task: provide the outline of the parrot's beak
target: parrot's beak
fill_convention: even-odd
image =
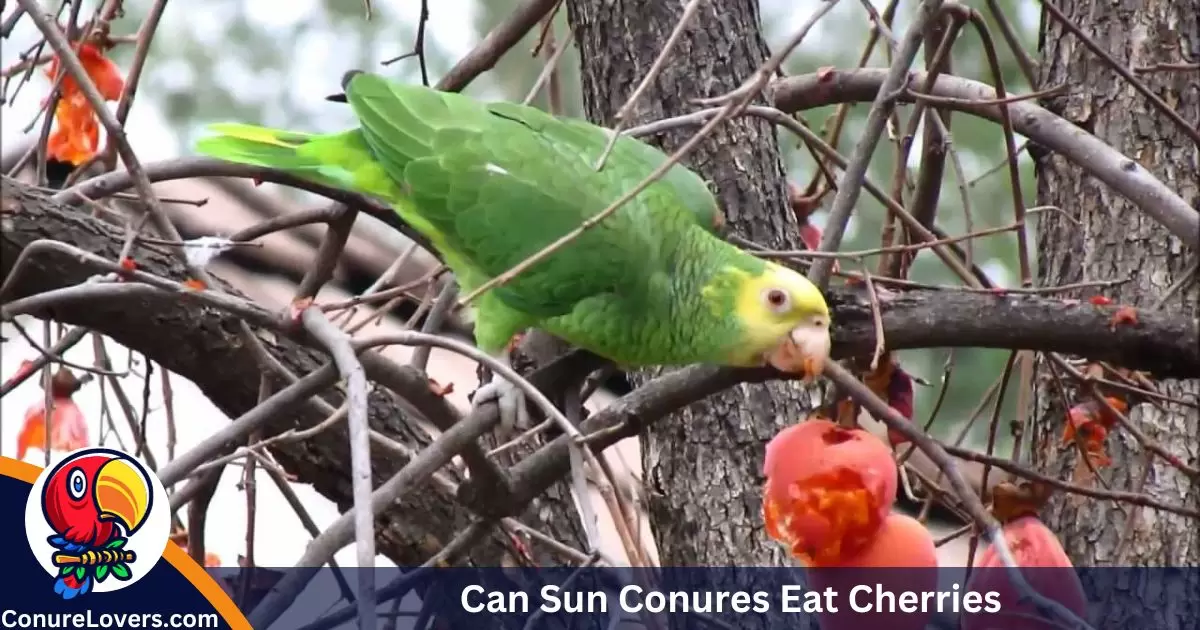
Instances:
[[[98,510],[102,518],[107,518],[119,521],[124,526],[127,535],[137,530],[147,517],[150,505],[151,487],[148,480],[136,464],[126,458],[114,458],[102,465],[98,471],[95,483],[95,495]]]
[[[795,327],[767,357],[768,363],[782,372],[803,374],[806,379],[814,379],[822,373],[831,351],[831,341],[827,320],[820,318],[806,321]]]

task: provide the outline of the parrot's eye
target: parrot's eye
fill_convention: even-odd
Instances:
[[[87,479],[83,471],[78,468],[74,468],[70,473],[67,480],[67,487],[68,495],[74,500],[80,500],[85,496],[87,489]]]
[[[784,290],[777,288],[769,288],[764,291],[763,296],[764,302],[771,311],[775,313],[783,313],[790,309],[791,305],[790,295]]]

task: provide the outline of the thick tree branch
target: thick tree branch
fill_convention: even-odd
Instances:
[[[1200,372],[1200,339],[1196,321],[1170,312],[1143,311],[1136,324],[1122,324],[1112,331],[1110,322],[1117,306],[1095,306],[1089,303],[1034,295],[919,289],[900,292],[880,291],[880,305],[888,350],[940,347],[974,347],[1041,350],[1083,356],[1149,372],[1160,378],[1181,377]],[[221,351],[237,346],[233,339],[212,335],[228,315],[166,296],[163,300],[149,299],[155,309],[124,310],[88,303],[62,305],[54,315],[62,321],[86,325],[116,337],[125,329],[137,331],[128,341],[158,359],[169,360],[160,354],[179,351],[180,340],[188,340],[187,347]],[[120,230],[69,207],[49,201],[45,196],[15,181],[5,179],[3,265],[5,278],[22,249],[39,238],[57,239],[93,252],[118,252],[123,238]],[[834,288],[827,297],[834,311],[834,355],[841,357],[872,352],[875,344],[874,326],[868,296],[862,288]],[[75,285],[95,272],[69,257],[52,255],[34,262],[8,300]],[[154,256],[142,262],[141,270],[168,278],[183,279],[182,271]],[[168,329],[158,322],[193,321],[200,327]],[[110,322],[95,312],[123,314],[118,320]],[[248,391],[258,386],[249,382]]]
[[[1082,356],[1148,372],[1159,378],[1178,378],[1200,373],[1200,326],[1195,319],[1179,313],[1146,311],[1139,313],[1139,322],[1132,325],[1120,324],[1113,329],[1111,322],[1118,306],[1095,306],[1086,301],[1059,299],[1030,294],[915,290],[879,296],[887,350],[941,347],[971,347],[1039,350]],[[834,311],[834,356],[869,355],[874,348],[875,338],[867,292],[836,289],[827,298]]]

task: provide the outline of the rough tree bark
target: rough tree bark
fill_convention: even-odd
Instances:
[[[1038,203],[1062,207],[1071,219],[1049,212],[1040,216],[1038,233],[1039,283],[1050,285],[1105,278],[1131,278],[1107,294],[1114,300],[1151,310],[1177,281],[1187,283],[1162,304],[1163,309],[1196,318],[1200,286],[1184,274],[1195,274],[1196,254],[1125,201],[1057,155],[1048,155],[1038,161]],[[1071,91],[1050,101],[1048,108],[1092,133],[1135,160],[1171,186],[1190,204],[1200,209],[1200,152],[1195,142],[1050,15],[1043,12],[1041,86],[1068,84]],[[1135,68],[1200,60],[1200,5],[1194,0],[1141,0],[1135,1],[1061,0],[1054,3],[1120,65],[1131,70],[1158,96],[1193,124],[1200,119],[1200,86],[1196,70],[1137,72]],[[1044,511],[1046,522],[1059,536],[1072,560],[1080,566],[1197,566],[1200,562],[1200,527],[1188,518],[1095,501],[1077,501],[1061,496]],[[1200,507],[1196,482],[1156,456],[1148,472],[1146,455],[1126,432],[1108,441],[1114,465],[1103,473],[1113,487],[1135,487],[1144,482],[1145,491],[1165,501]],[[1194,467],[1200,459],[1200,414],[1194,406],[1141,404],[1129,413],[1130,420],[1179,459]],[[1038,369],[1034,457],[1049,474],[1069,474],[1078,455],[1058,447],[1065,410],[1044,359]],[[1168,606],[1164,600],[1142,600],[1140,610],[1135,599],[1148,593],[1126,588],[1105,593],[1100,627],[1123,627],[1132,615],[1150,614],[1154,627],[1177,628],[1197,615],[1196,603]],[[1161,381],[1162,392],[1185,400],[1200,395],[1200,379]]]
[[[761,460],[764,443],[779,429],[800,419],[809,405],[801,388],[789,382],[760,385],[742,385],[682,410],[677,417],[644,433],[642,443],[648,505],[662,563],[666,566],[771,566],[787,562],[779,548],[763,536],[760,510]],[[761,34],[756,0],[735,0],[721,3],[703,3],[661,73],[638,102],[627,125],[638,124],[692,111],[691,99],[719,96],[740,86],[769,55]],[[680,18],[685,2],[569,0],[565,6],[581,55],[584,102],[590,121],[609,126],[615,125],[614,116],[651,67]],[[770,246],[798,246],[797,229],[785,201],[784,176],[774,131],[767,122],[744,117],[723,125],[683,161],[713,184],[730,230]],[[693,127],[645,139],[669,152],[678,148],[697,130]],[[645,382],[649,373],[635,375],[634,382]]]

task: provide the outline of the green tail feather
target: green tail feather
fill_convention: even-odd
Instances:
[[[218,135],[201,138],[195,145],[195,152],[232,162],[282,170],[313,182],[379,197],[393,204],[402,199],[399,188],[375,160],[359,129],[331,134],[311,134],[240,123],[216,123],[207,128]]]
[[[199,139],[195,149],[200,153],[230,161],[291,171],[313,169],[320,166],[319,161],[310,156],[298,152],[298,148],[309,142],[314,136],[304,134],[238,123],[220,123],[211,125],[207,129],[221,135]]]

